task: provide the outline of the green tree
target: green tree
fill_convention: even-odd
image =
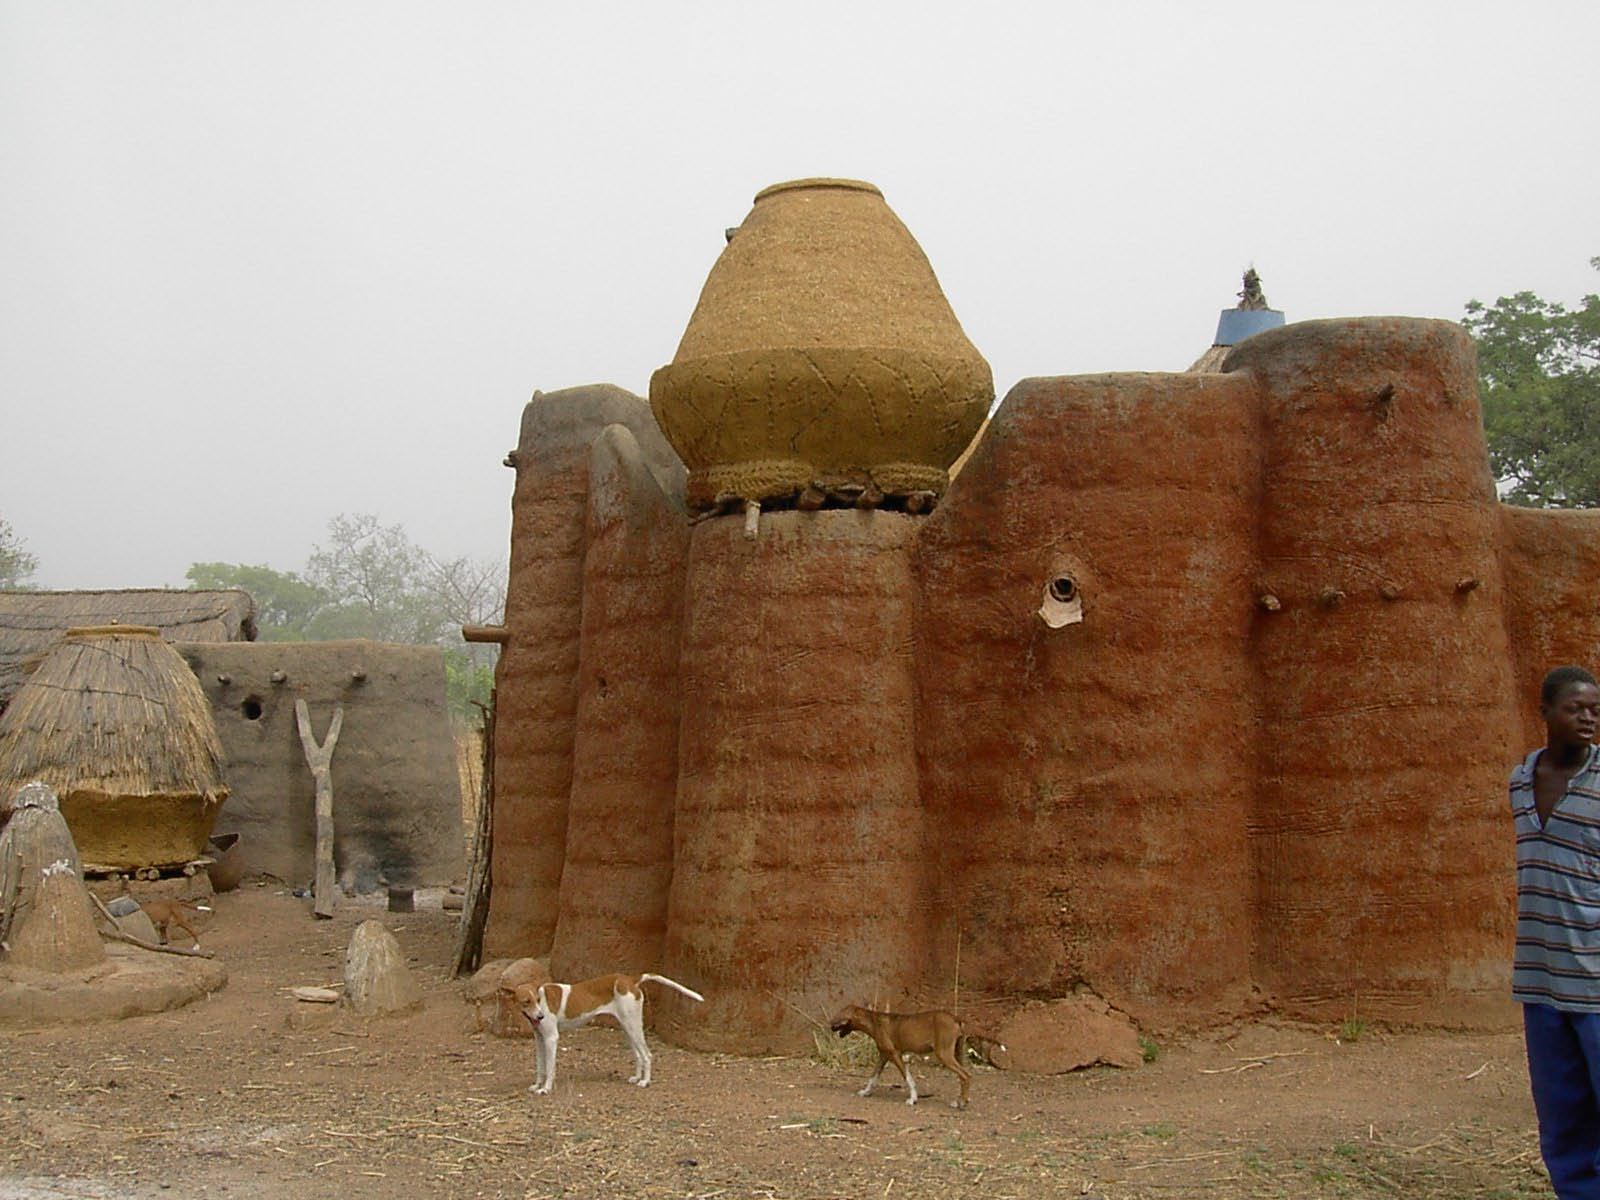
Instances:
[[[440,646],[444,651],[448,699],[453,713],[469,720],[477,714],[473,702],[486,703],[492,688],[495,647],[463,642],[461,625],[498,623],[504,604],[504,565],[462,558],[440,559],[413,543],[401,525],[384,525],[375,514],[340,514],[329,521],[326,539],[315,547],[302,574],[228,563],[196,563],[186,574],[194,587],[242,587],[256,598],[262,640],[323,640],[355,638]]]
[[[202,589],[238,588],[247,591],[256,600],[258,637],[264,641],[296,641],[309,639],[312,626],[318,615],[328,604],[328,598],[322,590],[293,572],[280,572],[267,566],[210,562],[191,564],[185,575],[191,588]]]
[[[1469,302],[1463,324],[1477,343],[1485,430],[1491,464],[1510,502],[1543,507],[1600,507],[1600,295],[1586,295],[1576,310],[1522,291],[1488,306],[1476,301]],[[1600,257],[1590,263],[1600,270]]]
[[[427,588],[428,554],[410,540],[401,525],[383,526],[375,514],[341,514],[329,520],[327,541],[316,546],[307,563],[306,576],[328,596],[330,604],[320,612],[313,626],[315,638],[363,638],[401,643],[430,644],[441,641],[448,632],[448,621],[431,602]]]
[[[4,518],[0,518],[0,590],[21,590],[27,587],[28,581],[37,567],[37,558],[25,550],[23,541]]]
[[[443,652],[446,681],[447,702],[452,713],[471,722],[477,715],[476,705],[487,705],[493,689],[493,663],[482,661],[481,656],[472,653],[485,648],[478,645],[463,645],[445,648]]]

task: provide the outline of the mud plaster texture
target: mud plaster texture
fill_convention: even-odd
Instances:
[[[1529,704],[1539,676],[1558,661],[1591,661],[1600,633],[1591,594],[1597,513],[1526,513],[1497,503],[1484,450],[1471,344],[1455,324],[1396,317],[1299,323],[1248,340],[1212,375],[1125,374],[1024,380],[1011,391],[941,505],[925,518],[885,512],[764,513],[751,540],[737,515],[690,523],[653,448],[629,468],[592,466],[659,443],[643,403],[607,388],[536,397],[523,418],[497,740],[495,882],[487,954],[552,956],[552,968],[660,969],[708,996],[704,1006],[652,996],[659,1030],[679,1043],[739,1051],[792,1048],[809,1040],[807,1021],[844,1002],[949,1000],[958,964],[963,1008],[1056,999],[1086,987],[1149,1031],[1212,1024],[1246,1013],[1472,1028],[1506,1025],[1513,907],[1503,787],[1507,769],[1536,735]],[[1036,615],[1050,581],[1070,580],[1083,601],[1083,622],[1051,630]],[[579,769],[604,781],[604,820],[577,815]],[[628,542],[590,510],[632,514]],[[603,769],[595,747],[617,738],[626,751]],[[619,679],[650,680],[608,708]],[[547,446],[528,439],[542,424],[561,428]]]
[[[666,544],[643,552],[666,577],[655,589],[682,588],[682,549],[688,539],[681,504],[685,472],[639,398],[619,388],[602,385],[535,395],[524,411],[517,450],[508,589],[519,598],[505,610],[508,639],[497,662],[495,776],[509,781],[497,791],[491,912],[485,938],[486,958],[534,942],[547,954],[556,933],[574,775],[576,736],[584,614],[585,567],[591,527],[591,460],[619,456],[629,462],[625,477],[638,483],[637,492],[625,492],[626,528],[614,527],[613,535]],[[670,598],[645,599],[623,590],[618,600],[655,609],[630,634],[636,649],[611,663],[591,661],[593,686],[626,685],[630,669],[648,670],[643,660],[658,655],[669,676],[631,705],[620,705],[607,735],[632,748],[651,742],[647,727],[668,740],[664,766],[646,767],[630,756],[614,766],[629,799],[645,803],[656,815],[639,822],[659,844],[665,836],[660,809],[669,807],[676,784],[676,627]],[[631,904],[628,923],[646,931],[662,919],[648,908]],[[602,526],[616,492],[602,484],[594,500]],[[596,451],[596,443],[609,428],[611,451]],[[676,510],[674,518],[650,514],[663,503]],[[667,773],[652,792],[647,779],[651,771]],[[597,894],[584,903],[603,906],[608,898]],[[585,952],[598,959],[598,945]]]
[[[216,819],[215,833],[239,833],[238,854],[245,872],[270,874],[294,885],[306,884],[315,873],[315,785],[296,729],[295,700],[306,699],[314,737],[325,740],[336,703],[344,706],[343,726],[332,757],[336,870],[345,890],[370,891],[384,885],[412,888],[448,884],[464,875],[460,806],[441,655],[437,648],[359,641],[308,643],[189,643],[179,646],[209,699],[227,759],[226,777],[233,792]]]

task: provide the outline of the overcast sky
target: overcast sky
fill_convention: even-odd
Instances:
[[[989,360],[1001,395],[1023,376],[1185,368],[1205,348],[1250,263],[1288,319],[1393,313],[1459,319],[1465,301],[1528,290],[1571,303],[1600,286],[1600,126],[1595,100],[1600,3],[930,3],[481,3],[0,0],[0,512],[40,560],[35,582],[61,588],[180,584],[191,561],[221,560],[299,569],[335,513],[372,511],[439,555],[505,556],[512,473],[500,465],[531,392],[609,380],[644,395],[651,371],[670,360],[710,267],[759,188],[784,179],[831,174],[873,181],[924,247],[966,332]]]

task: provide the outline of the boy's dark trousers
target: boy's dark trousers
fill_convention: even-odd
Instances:
[[[1530,1082],[1539,1124],[1541,1152],[1558,1200],[1600,1200],[1600,1013],[1562,1011],[1544,1005],[1525,1003],[1523,1009]]]

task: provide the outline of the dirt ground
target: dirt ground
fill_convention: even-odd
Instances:
[[[313,921],[306,901],[252,883],[218,898],[202,939],[231,972],[224,990],[185,1010],[115,1023],[0,1035],[0,1198],[226,1196],[278,1199],[424,1197],[986,1197],[1548,1197],[1517,1036],[1472,1036],[1251,1026],[1152,1048],[1155,1060],[1136,1070],[1098,1069],[1049,1078],[978,1069],[969,1110],[952,1111],[953,1079],[929,1065],[917,1077],[930,1099],[909,1109],[898,1086],[859,1099],[860,1072],[802,1058],[746,1059],[692,1053],[656,1042],[655,1083],[642,1092],[625,1081],[632,1061],[617,1030],[589,1029],[563,1037],[554,1096],[531,1097],[532,1044],[475,1034],[458,985],[443,979],[457,920],[429,893],[415,914],[386,914],[376,902],[348,901],[332,922]],[[426,989],[426,1008],[412,1016],[368,1022],[290,998],[290,986],[336,983],[352,927],[378,916],[395,932]]]

